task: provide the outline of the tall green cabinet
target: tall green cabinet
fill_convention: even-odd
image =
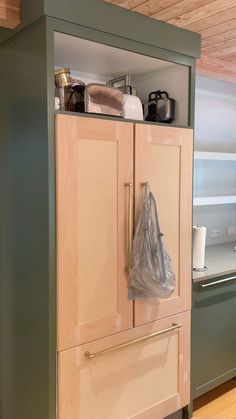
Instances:
[[[74,57],[78,64],[80,55],[87,49],[90,60],[83,59],[82,72],[94,73],[100,56],[100,79],[105,77],[110,55],[122,50],[120,61],[125,57],[135,63],[144,59],[142,72],[136,71],[135,76],[141,90],[145,84],[146,68],[157,68],[164,83],[165,73],[170,75],[170,85],[174,88],[179,99],[178,118],[173,129],[193,130],[194,121],[195,62],[200,50],[200,35],[103,3],[99,0],[22,0],[22,25],[14,31],[0,29],[0,184],[1,190],[0,219],[0,383],[0,419],[57,419],[57,413],[57,296],[56,238],[57,234],[55,132],[54,134],[55,115],[64,113],[54,111],[54,68],[67,65],[72,67]],[[108,59],[106,66],[100,55],[100,47]],[[111,121],[115,119],[101,116],[95,119]],[[184,85],[179,87],[179,69]],[[77,419],[94,419],[84,415]],[[65,414],[62,419],[73,419]],[[157,87],[154,80],[152,84],[153,90]],[[107,76],[112,76],[112,71],[107,71]],[[71,119],[79,117],[71,113]],[[123,65],[126,71],[127,62]],[[89,69],[89,61],[93,63]]]

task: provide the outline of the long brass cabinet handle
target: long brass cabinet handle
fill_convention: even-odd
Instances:
[[[126,270],[129,272],[131,270],[132,264],[132,249],[133,229],[133,207],[132,190],[133,184],[131,183],[125,183],[125,187],[128,188],[129,192],[128,201],[128,209],[127,228],[127,263]]]
[[[89,351],[86,351],[84,355],[89,359],[93,359],[99,356],[104,355],[111,352],[128,347],[135,344],[155,337],[181,328],[180,324],[173,323],[171,327],[161,330],[133,340],[129,341],[125,343],[114,346],[107,349],[106,350],[94,353],[90,353]]]
[[[234,277],[225,278],[217,281],[215,281],[205,284],[200,284],[201,289],[202,288],[205,288],[220,284],[228,282],[235,280],[236,280],[236,276],[232,276]]]

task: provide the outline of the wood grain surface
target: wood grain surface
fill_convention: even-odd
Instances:
[[[0,0],[0,26],[12,29],[14,28],[20,24],[20,0]]]
[[[202,37],[202,56],[200,61],[197,66],[197,73],[206,76],[226,81],[235,82],[236,78],[236,0],[137,0],[104,0],[105,2],[122,7],[171,24],[182,28],[200,33]]]
[[[58,115],[56,119],[57,200],[57,263],[58,281],[57,285],[58,299],[58,315],[57,319],[58,333],[58,350],[63,350],[92,340],[128,329],[133,327],[133,303],[127,299],[127,254],[126,250],[127,236],[127,220],[128,212],[127,197],[128,193],[125,183],[133,181],[133,124],[114,121],[109,121],[66,115]]]
[[[194,410],[193,419],[236,419],[236,380],[231,380],[226,383],[207,393],[194,401]]]

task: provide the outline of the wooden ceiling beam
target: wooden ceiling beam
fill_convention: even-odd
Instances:
[[[20,0],[0,0],[0,26],[7,28],[13,29],[14,28],[20,24]]]
[[[236,83],[236,66],[228,62],[224,62],[223,60],[216,58],[213,57],[206,54],[202,54],[201,59],[197,60],[197,64],[196,69],[198,75],[201,75],[212,78],[229,82]]]
[[[201,20],[213,18],[221,13],[231,9],[231,8],[235,6],[235,0],[216,0],[212,2],[196,9],[190,12],[181,15],[173,19],[168,19],[167,22],[174,25],[182,27],[189,27],[189,25],[198,23]],[[217,15],[215,14],[217,10]]]
[[[176,19],[177,21],[181,19],[182,17],[191,14],[194,10],[194,13],[198,10],[203,8],[203,6],[208,6],[211,2],[215,2],[215,0],[184,0],[180,1],[177,1],[179,2],[171,7],[165,7],[165,9],[157,13],[151,15],[153,16],[151,17],[161,20],[168,22],[170,22],[173,18],[174,22]]]
[[[201,42],[202,49],[209,47],[212,47],[226,42],[234,38],[236,38],[236,28],[223,33],[220,33],[214,36],[208,38],[202,39],[202,44]]]
[[[234,45],[228,47],[214,52],[210,54],[213,57],[220,58],[226,55],[228,55],[236,52],[236,40],[234,40]]]
[[[202,36],[202,57],[197,63],[197,74],[217,79],[236,83],[236,0],[103,0],[109,3],[124,7],[128,9],[186,29],[200,33]]]
[[[142,14],[144,14],[148,16],[152,16],[161,11],[167,8],[177,6],[180,0],[146,0],[148,1],[144,1],[139,5],[135,7],[132,7],[132,10]]]
[[[228,49],[229,48],[234,47],[235,49],[236,45],[236,32],[235,30],[234,38],[231,37],[230,39],[211,45],[204,47],[203,45],[202,50],[202,52],[207,54],[214,55],[216,53],[221,52]]]
[[[221,57],[221,59],[227,62],[227,61],[233,64],[233,66],[234,64],[236,69],[236,53],[230,53],[232,54],[225,55]]]
[[[213,26],[208,27],[208,28],[201,31],[202,40],[210,38],[214,36],[215,36],[226,33],[229,31],[236,29],[236,18],[232,19]]]
[[[120,6],[127,9],[131,10],[136,6],[137,6],[142,3],[143,3],[143,0],[122,0],[124,1],[118,0],[111,0],[113,1],[106,0],[106,2],[112,3],[114,5]]]
[[[194,22],[185,26],[185,30],[186,29],[194,31],[201,33],[204,29],[207,29],[213,26],[220,25],[220,24],[231,20],[236,18],[236,7],[232,7],[232,8],[219,12],[215,11],[215,14],[210,16]]]

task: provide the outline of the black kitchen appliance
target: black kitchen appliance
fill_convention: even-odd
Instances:
[[[85,85],[82,81],[78,80],[74,80],[74,82],[71,87],[71,93],[67,103],[67,108],[71,107],[72,106],[73,111],[82,113],[85,112]]]
[[[151,92],[149,95],[148,106],[148,114],[146,118],[147,121],[170,123],[174,120],[175,116],[175,100],[169,97],[168,93],[165,91],[156,90],[158,91]]]

